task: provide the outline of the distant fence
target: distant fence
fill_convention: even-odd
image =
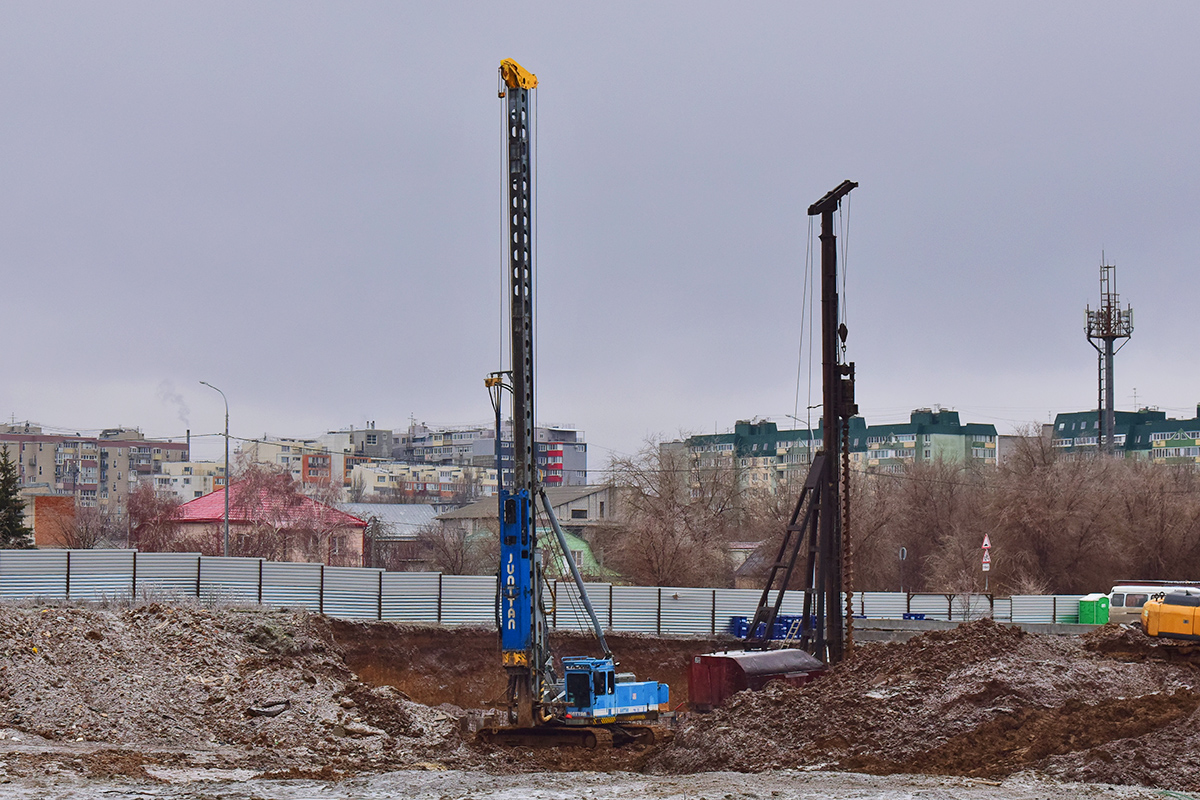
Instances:
[[[129,550],[0,550],[0,599],[65,599],[95,601],[141,599],[165,601],[190,599],[209,604],[255,604],[306,609],[335,617],[452,625],[495,625],[496,578],[489,576],[465,576],[265,561],[261,559],[210,557],[194,553],[145,553]],[[611,630],[669,635],[712,635],[726,631],[733,616],[753,616],[761,590],[630,586],[596,583],[587,585],[588,596],[603,626]],[[959,621],[989,617],[1009,623],[1077,622],[1079,595],[994,597],[990,595],[921,594],[866,592],[853,594],[854,615],[874,619],[895,619],[923,615],[923,619]],[[550,598],[550,624],[558,629],[583,630],[591,627],[574,583],[554,582]],[[803,593],[791,592],[786,595],[780,612],[795,615],[803,614]]]

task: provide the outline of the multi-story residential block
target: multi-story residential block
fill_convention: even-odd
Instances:
[[[863,469],[883,472],[898,471],[907,463],[935,461],[954,464],[996,466],[997,432],[993,424],[961,423],[958,411],[926,409],[912,411],[909,423],[867,426],[865,432],[865,441],[861,444],[854,438],[851,443],[851,461]]]
[[[496,473],[494,468],[450,465],[431,465],[374,462],[355,466],[352,477],[352,486],[361,489],[362,499],[415,503],[467,502],[483,496],[493,496],[496,492]]]
[[[329,486],[337,488],[349,487],[354,466],[372,461],[371,457],[329,448],[332,441],[323,436],[313,439],[299,439],[264,435],[261,439],[243,443],[238,450],[239,458],[247,462],[269,465],[287,471],[295,481],[308,487]],[[338,440],[332,440],[333,445],[339,444]]]
[[[1200,464],[1200,405],[1195,418],[1168,419],[1164,411],[1147,407],[1135,412],[1115,411],[1114,444],[1114,455],[1151,461],[1160,464]],[[1094,457],[1098,452],[1099,416],[1096,410],[1077,412],[1069,412],[1056,415],[1052,428],[1052,445],[1063,458]]]
[[[565,427],[536,427],[534,433],[535,456],[543,484],[550,486],[587,486],[587,445],[584,439],[584,432]],[[485,465],[494,466],[496,462],[495,428],[481,428],[478,435],[473,439],[470,463],[480,466]],[[510,485],[513,478],[513,429],[511,421],[503,424],[501,430],[501,461],[504,485]]]
[[[847,434],[852,465],[865,472],[890,472],[902,470],[907,464],[938,461],[959,464],[995,465],[997,433],[993,424],[960,423],[958,411],[919,409],[913,411],[907,423],[869,426],[862,417],[851,418]],[[768,421],[739,421],[730,433],[692,436],[683,442],[669,443],[665,446],[686,447],[696,468],[728,467],[736,471],[740,483],[747,488],[773,492],[783,486],[794,488],[806,475],[813,456],[822,446],[823,430],[820,421],[815,429],[779,430],[776,423]]]
[[[40,426],[26,422],[0,425],[0,445],[7,444],[23,488],[38,493],[73,495],[80,506],[101,508],[119,517],[124,516],[128,495],[139,481],[160,474],[164,464],[188,460],[188,443],[149,440],[137,429],[114,428],[104,430],[97,436],[45,434]]]
[[[225,467],[223,462],[171,462],[163,464],[161,474],[153,475],[153,485],[156,491],[165,494],[173,494],[182,502],[187,502],[223,488],[225,484]]]
[[[348,454],[368,458],[388,460],[394,458],[394,441],[393,432],[388,429],[377,429],[374,422],[369,422],[366,429],[350,429],[338,431],[330,431],[318,437],[316,443],[330,452]]]

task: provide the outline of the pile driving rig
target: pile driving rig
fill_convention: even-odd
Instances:
[[[827,666],[838,662],[853,647],[848,492],[839,491],[849,484],[848,424],[859,411],[854,399],[855,364],[844,359],[847,328],[839,320],[837,282],[837,255],[833,216],[845,196],[859,184],[846,180],[807,209],[810,216],[821,216],[821,281],[823,390],[822,449],[815,455],[773,561],[769,563],[765,584],[754,614],[750,619],[742,650],[710,653],[694,656],[688,671],[690,706],[697,711],[711,710],[740,690],[761,688],[770,680],[781,680],[799,686],[825,673]],[[771,638],[786,595],[797,569],[803,570],[803,615],[794,621],[782,644],[785,648],[794,640],[802,649],[772,649]]]
[[[500,430],[503,391],[511,393],[513,426],[512,485],[498,487],[501,552],[497,605],[502,662],[508,676],[507,696],[508,725],[480,730],[481,741],[505,744],[572,744],[586,747],[655,740],[655,730],[644,723],[669,710],[669,689],[664,683],[635,681],[632,674],[619,673],[563,533],[540,484],[535,450],[534,391],[533,190],[530,92],[537,86],[537,78],[509,58],[500,65],[499,97],[505,101],[507,150],[507,248],[508,296],[511,342],[511,371],[493,373],[486,381],[496,416],[497,477],[501,483],[504,474]],[[562,657],[563,678],[558,676],[549,643],[544,597],[543,554],[534,520],[539,500],[577,585],[603,654],[602,658]]]

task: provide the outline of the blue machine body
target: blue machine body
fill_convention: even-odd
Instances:
[[[568,724],[583,725],[654,719],[662,712],[669,711],[669,686],[654,681],[634,682],[618,682],[613,658],[562,657],[565,675],[566,711],[564,721]]]
[[[532,646],[533,628],[532,548],[530,519],[530,498],[527,490],[523,489],[516,492],[501,490],[501,536],[500,609],[501,647],[507,665],[528,663],[516,655],[527,657]]]

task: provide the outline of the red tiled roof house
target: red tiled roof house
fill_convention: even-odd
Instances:
[[[364,538],[368,523],[356,517],[297,493],[278,493],[266,488],[249,488],[235,483],[231,488],[229,516],[230,537],[229,556],[259,557],[274,561],[317,562],[335,566],[363,566]],[[180,548],[208,555],[222,555],[225,490],[221,489],[181,505],[174,514],[180,533]]]

